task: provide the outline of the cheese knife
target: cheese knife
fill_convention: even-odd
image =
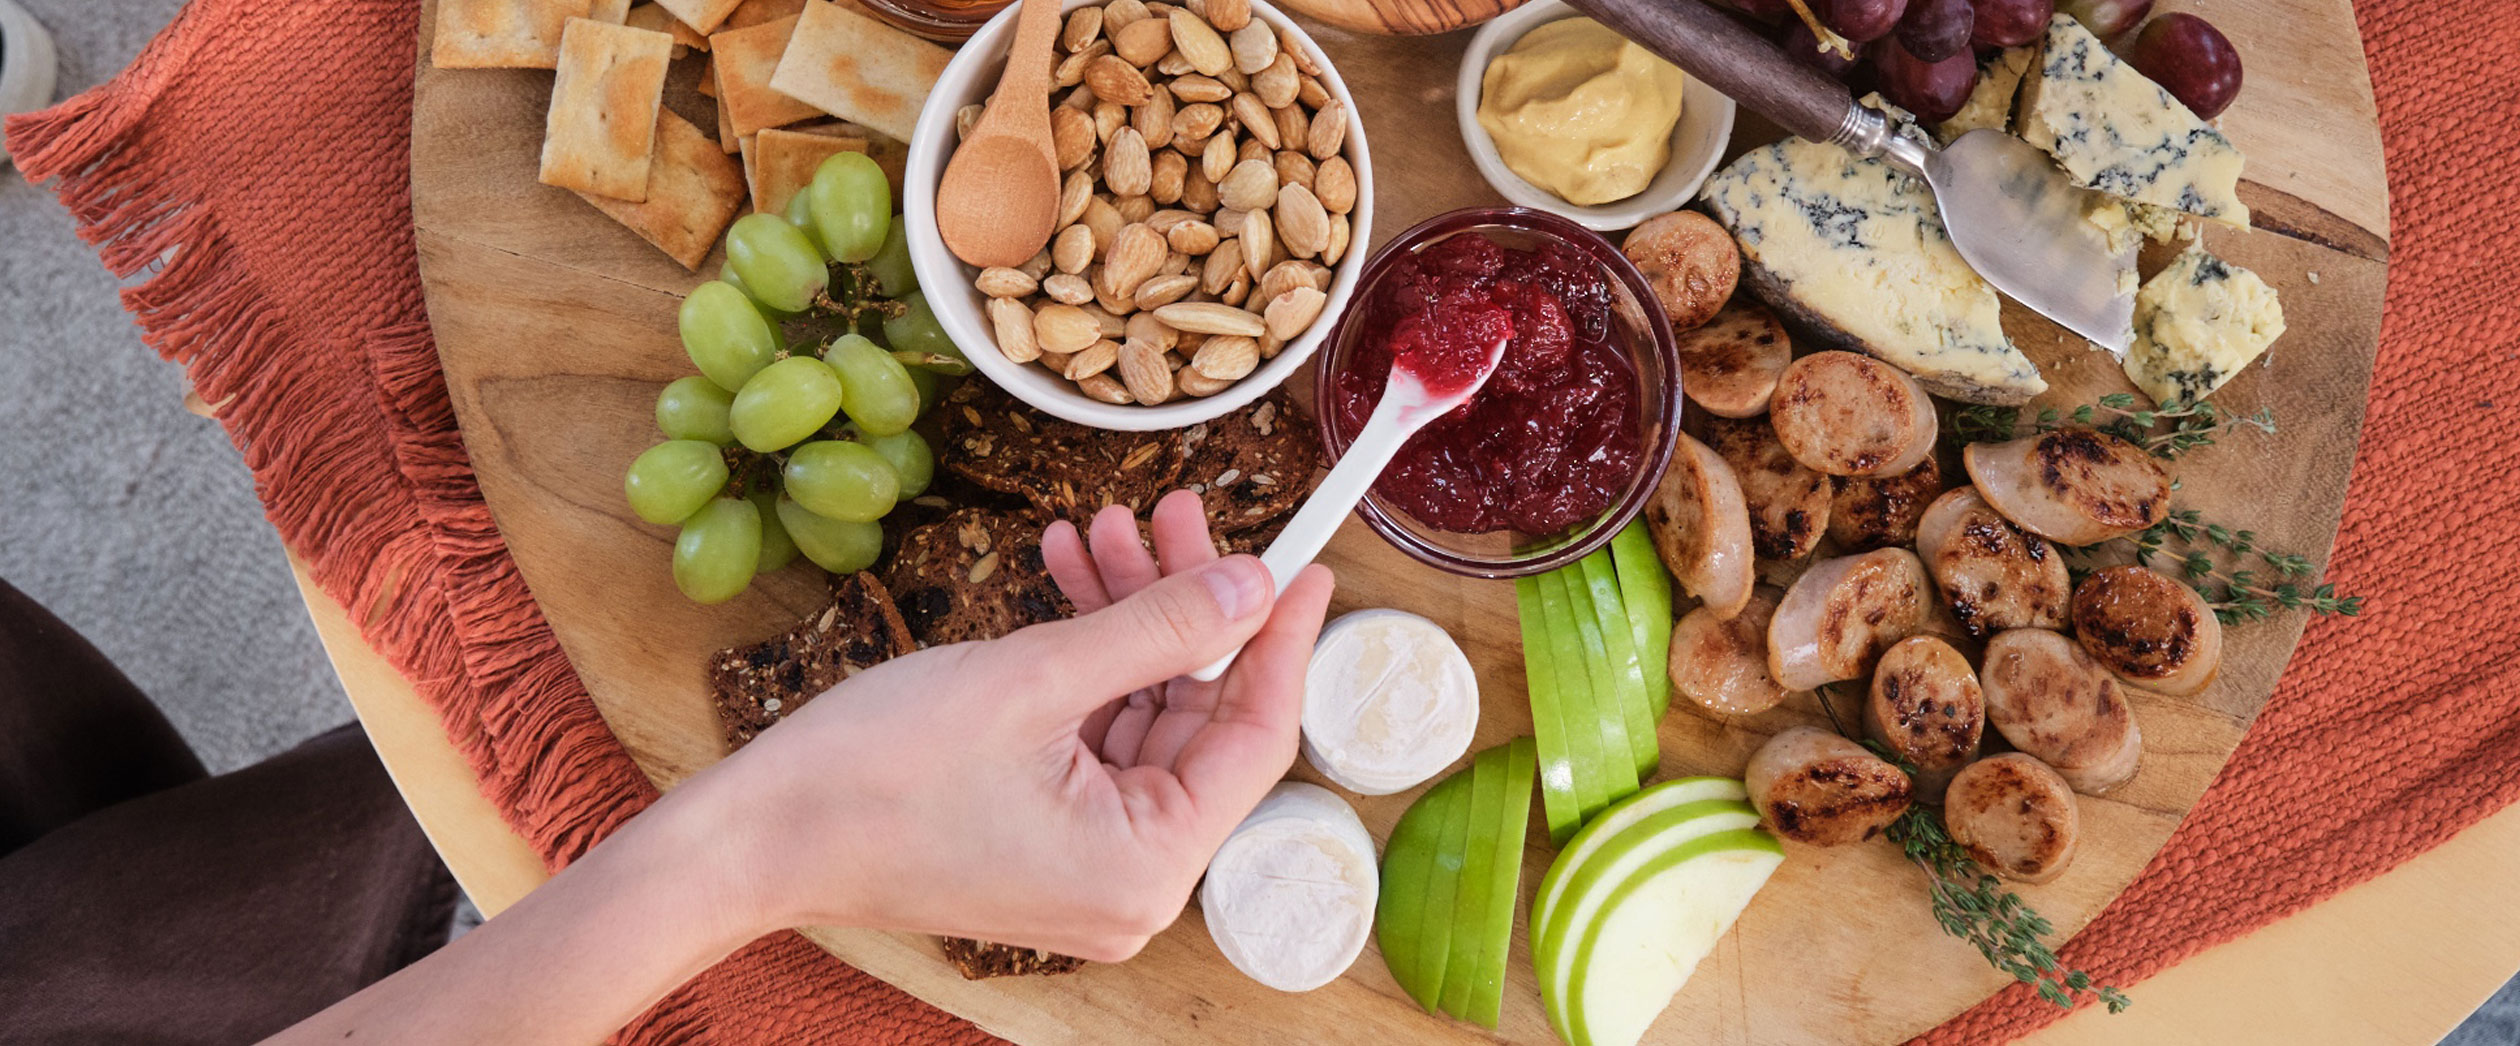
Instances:
[[[1884,114],[1856,103],[1843,85],[1793,59],[1737,22],[1697,0],[1566,0],[1573,7],[1801,137],[1840,146],[1860,157],[1877,158],[1929,185],[1950,239],[1969,266],[2002,292],[2123,359],[2132,342],[2134,245],[2112,252],[2103,231],[2085,219],[2095,193],[2072,184],[2047,155],[2012,134],[1986,129],[1972,130],[1941,149],[1896,134]]]

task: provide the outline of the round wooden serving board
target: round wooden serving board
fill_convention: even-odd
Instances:
[[[763,580],[737,602],[703,609],[679,597],[667,574],[670,532],[638,522],[620,500],[621,469],[656,438],[650,412],[659,386],[691,371],[675,337],[675,306],[696,278],[570,194],[535,182],[550,75],[543,71],[435,71],[423,60],[418,74],[413,161],[415,230],[430,316],[461,425],[486,497],[523,574],[607,722],[653,779],[667,788],[725,754],[701,667],[710,651],[775,634],[820,604],[820,579],[803,566]],[[2283,429],[2195,452],[2179,465],[2180,503],[2261,532],[2267,544],[2326,560],[2344,497],[2380,325],[2388,240],[2381,151],[2360,42],[2348,0],[2217,0],[2209,12],[2249,58],[2252,79],[2224,126],[2250,159],[2242,197],[2260,216],[2258,232],[2208,231],[2211,247],[2280,289],[2291,332],[2217,400],[2242,412],[2271,405]],[[1929,919],[1920,875],[1879,843],[1824,850],[1789,845],[1789,860],[1654,1029],[1655,1042],[1878,1043],[1907,1039],[1986,997],[2005,979]],[[1370,949],[1339,982],[1300,997],[1256,986],[1221,960],[1194,909],[1135,960],[1059,978],[965,982],[939,960],[933,939],[860,931],[807,931],[839,956],[999,1034],[1027,1043],[1192,1040],[1228,1042],[1552,1041],[1520,941],[1497,1034],[1418,1011]],[[2066,935],[2088,923],[2148,862],[2217,772],[2277,682],[2304,621],[2291,614],[2233,630],[2222,678],[2197,699],[2137,698],[2146,749],[2141,775],[2113,795],[2081,803],[2087,839],[2066,876],[2021,892]],[[1447,208],[1500,202],[1472,169],[1453,128],[1452,83],[1464,36],[1392,37],[1327,30],[1318,38],[1353,86],[1378,163],[1381,238]],[[1341,577],[1337,610],[1393,605],[1431,617],[1456,635],[1476,666],[1485,703],[1478,748],[1530,732],[1511,586],[1447,576],[1416,565],[1352,522],[1323,555]],[[1661,725],[1663,774],[1736,773],[1767,734],[1820,716],[1810,701],[1723,723],[1682,704]],[[2023,310],[2008,309],[2007,324],[2055,386],[2046,402],[2069,407],[2127,387],[2109,360]],[[1518,923],[1551,856],[1535,810]],[[1379,838],[1415,794],[1355,800]],[[1774,127],[1745,117],[1736,150],[1777,138]],[[681,63],[668,104],[688,105],[692,63]]]

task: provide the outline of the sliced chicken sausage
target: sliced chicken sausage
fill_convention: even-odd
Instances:
[[[1812,845],[1833,846],[1866,840],[1879,833],[1910,806],[1912,785],[1907,775],[1855,742],[1831,732],[1810,727],[1792,727],[1775,735],[1751,757],[1744,778],[1750,797],[1769,827],[1784,837]]]
[[[1768,674],[1765,639],[1777,602],[1773,589],[1755,591],[1738,612],[1728,618],[1703,605],[1683,616],[1674,630],[1667,669],[1675,690],[1707,710],[1721,715],[1745,715],[1764,711],[1780,703],[1790,693]]]
[[[2013,752],[1982,759],[1962,769],[1949,783],[1942,812],[1946,830],[1978,863],[2003,878],[2032,883],[2048,882],[2064,872],[2079,844],[2079,805],[2069,785],[2052,769],[2028,754]]]
[[[2013,747],[2050,765],[2078,794],[2099,795],[2135,776],[2142,753],[2141,733],[2119,682],[2072,640],[2054,631],[2027,628],[2004,631],[1988,641],[1981,675],[1988,721]]]
[[[1683,391],[1687,398],[1712,414],[1732,418],[1752,417],[1765,413],[1779,378],[1791,361],[1791,344],[1785,328],[1772,312],[1745,295],[1736,295],[1707,323],[1694,329],[1677,329],[1675,336]]]
[[[2061,552],[2048,541],[2019,527],[1984,501],[1973,487],[1961,487],[1945,493],[1926,509],[1916,529],[1917,549],[1945,604],[1973,638],[2012,628],[2061,628],[2065,623],[2073,586]]]
[[[1824,351],[1794,359],[1781,376],[1769,404],[1769,416],[1778,439],[1798,462],[1813,470],[1836,476],[1894,475],[1911,469],[1931,453],[1937,433],[1936,414],[1929,396],[1913,376],[1881,361],[1853,352]]]
[[[1918,523],[1929,505],[1945,490],[1941,465],[1930,455],[1910,470],[1894,475],[1870,477],[1832,476],[1834,490],[1827,529],[1829,537],[1849,552],[1916,543]]]
[[[1660,558],[1687,592],[1699,598],[1717,619],[1735,616],[1750,597],[1755,572],[1749,511],[1731,466],[1704,444],[1681,433],[1669,467],[1643,513]]]
[[[1766,418],[1733,419],[1713,418],[1705,422],[1705,443],[1732,468],[1748,507],[1754,554],[1763,559],[1792,560],[1810,555],[1827,528],[1833,492],[1828,477],[1797,462],[1778,441]]]
[[[1741,254],[1732,234],[1706,215],[1695,211],[1677,211],[1650,218],[1628,233],[1621,248],[1647,280],[1676,331],[1693,329],[1707,322],[1734,294],[1741,271]]]
[[[2152,691],[2175,696],[2193,695],[2204,689],[2218,675],[2223,647],[2221,626],[2215,612],[2195,590],[2173,578],[2148,568],[2129,565],[2102,569],[2085,578],[2072,595],[2070,614],[2077,641],[2098,663],[2123,680]]]
[[[2161,521],[2168,511],[2170,480],[2158,458],[2122,438],[2086,428],[2069,428],[2001,443],[1968,445],[1963,454],[1965,469],[1983,499],[2012,521],[2059,544],[2088,545],[2143,530]]]
[[[1874,671],[1864,713],[1867,735],[1916,768],[1915,795],[1920,801],[1938,802],[1953,774],[1977,756],[1988,709],[1979,679],[1960,652],[1939,638],[1920,635],[1901,640],[1884,653]]]
[[[1779,604],[1767,635],[1770,676],[1789,690],[1808,690],[1836,680],[1860,678],[1869,673],[1888,646],[1921,631],[1928,617],[1931,586],[1916,555],[1904,549],[1883,549],[1863,554],[1820,561],[1795,580]]]

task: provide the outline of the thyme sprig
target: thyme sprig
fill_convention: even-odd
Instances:
[[[2255,532],[2207,522],[2197,509],[2175,509],[2160,523],[2134,534],[2111,540],[2132,546],[2136,562],[2149,566],[2166,561],[2207,599],[2224,625],[2267,619],[2279,610],[2303,609],[2318,615],[2359,616],[2364,603],[2361,596],[2338,596],[2335,584],[2320,581],[2318,568],[2304,556],[2264,548]],[[2068,549],[2087,559],[2105,545]]]
[[[1945,932],[1974,946],[1992,966],[2035,988],[2039,997],[2057,1006],[2071,1009],[2077,994],[2094,994],[2113,1013],[2122,1012],[2132,1001],[2115,986],[2096,986],[2084,970],[2066,968],[2042,938],[2054,931],[2050,923],[2016,894],[2003,888],[1999,879],[1981,869],[1963,848],[1953,841],[1934,815],[1923,805],[1912,805],[1888,826],[1884,836],[1927,875],[1933,916]]]
[[[2119,436],[2164,459],[2175,459],[2191,450],[2216,443],[2218,435],[2249,428],[2272,435],[2277,429],[2269,407],[2247,415],[2235,414],[2208,401],[2165,404],[2155,408],[2141,408],[2133,393],[2113,393],[2067,411],[2045,407],[2025,422],[2020,408],[1979,405],[1964,407],[1955,418],[1954,431],[1964,442],[1999,442],[2027,434],[2053,431],[2066,425],[2090,427]],[[2168,428],[2156,431],[2166,421]]]

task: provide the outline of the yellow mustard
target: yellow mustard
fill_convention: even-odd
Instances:
[[[1590,18],[1572,18],[1544,24],[1526,34],[1485,68],[1477,116],[1509,169],[1526,180],[1576,205],[1595,205],[1625,198],[1644,190],[1668,159],[1670,135],[1681,113],[1685,73]]]

